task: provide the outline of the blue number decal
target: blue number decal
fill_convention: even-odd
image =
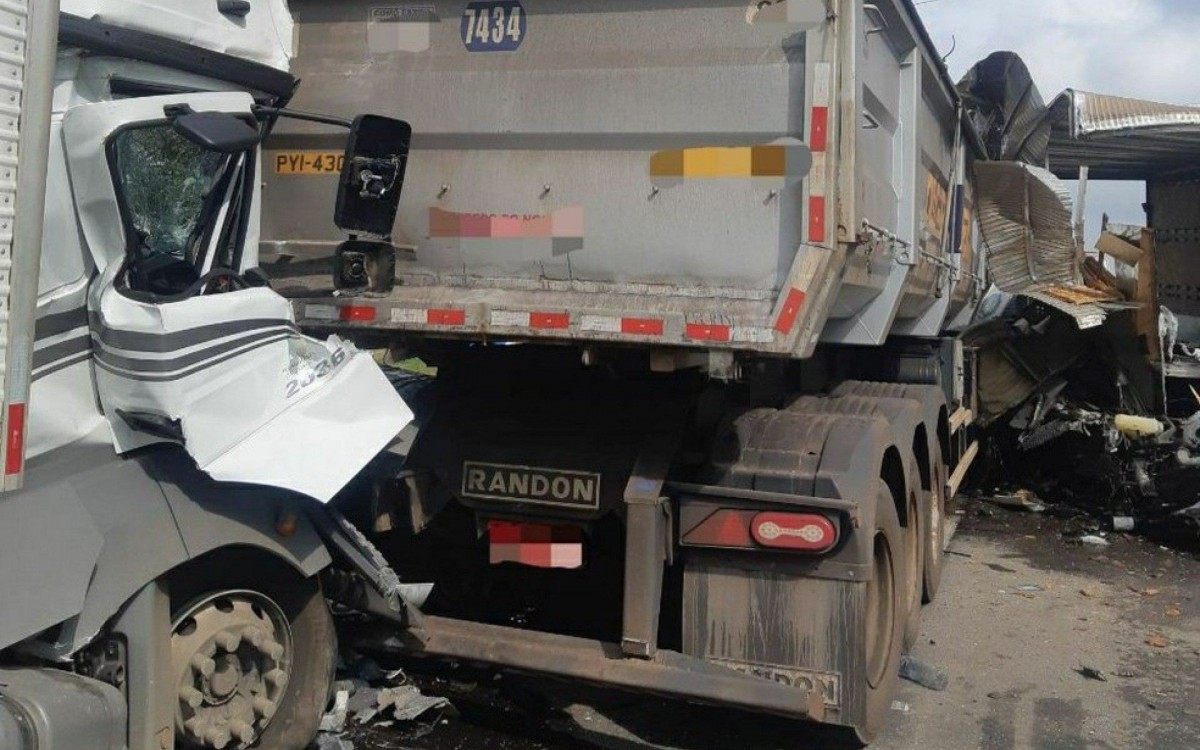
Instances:
[[[507,52],[516,51],[521,45],[527,32],[527,15],[520,0],[482,0],[469,2],[463,14],[460,29],[462,39],[468,51],[475,52]]]

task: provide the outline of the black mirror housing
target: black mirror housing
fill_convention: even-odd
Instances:
[[[173,129],[189,141],[201,147],[214,152],[231,154],[243,152],[253,148],[259,144],[262,138],[260,130],[242,117],[228,112],[196,112],[186,107],[177,109],[168,108],[167,113]]]
[[[360,115],[352,122],[352,131],[346,148],[344,165],[340,178],[335,213],[335,224],[344,231],[365,233],[385,238],[390,237],[395,221],[406,170],[412,131],[408,122],[376,115]]]
[[[357,240],[351,240],[341,244],[335,252],[334,281],[335,288],[341,290],[360,290],[375,293],[388,293],[394,288],[397,263],[396,249],[391,244]]]

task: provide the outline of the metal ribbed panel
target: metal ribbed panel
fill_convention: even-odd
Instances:
[[[1073,203],[1068,187],[1045,170],[1016,162],[989,162],[976,165],[977,187],[982,238],[988,249],[991,272],[995,283],[1005,292],[1018,293],[1051,285],[1077,283],[1076,244],[1072,227]]]
[[[8,383],[3,374],[7,371],[9,346],[9,322],[11,307],[12,263],[17,180],[21,106],[25,80],[25,59],[28,16],[25,0],[0,0],[0,343],[0,383]],[[7,402],[3,393],[0,398]]]
[[[51,107],[59,0],[0,0],[0,341],[4,342],[0,357],[3,426],[2,457],[4,490],[19,489],[23,480],[30,377],[44,217]]]
[[[1052,168],[1058,175],[1073,176],[1082,165],[1089,165],[1092,179],[1148,179],[1161,172],[1177,172],[1200,159],[1200,107],[1169,104],[1069,90],[1055,100],[1048,118],[1053,127],[1050,156]]]
[[[1140,128],[1160,128],[1174,125],[1200,126],[1200,108],[1082,92],[1072,92],[1074,96],[1075,123],[1074,130],[1076,137],[1102,132]]]

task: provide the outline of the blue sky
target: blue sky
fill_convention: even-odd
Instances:
[[[1047,102],[1067,87],[1182,104],[1200,104],[1200,0],[938,0],[918,6],[930,33],[944,55],[956,39],[957,46],[947,62],[956,81],[975,62],[995,50],[1011,50],[1023,55]],[[1094,183],[1089,191],[1089,236],[1096,236],[1101,212],[1107,211],[1116,221],[1143,222],[1144,189],[1140,184]]]

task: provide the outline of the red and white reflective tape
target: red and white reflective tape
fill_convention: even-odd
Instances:
[[[808,222],[808,241],[813,244],[824,244],[827,239],[826,214],[827,210],[827,157],[831,128],[832,82],[833,66],[826,62],[819,62],[814,65],[813,92],[808,141],[813,157],[809,178]]]
[[[491,330],[560,333],[576,328],[581,332],[607,335],[620,338],[661,340],[667,338],[668,324],[666,318],[595,314],[573,314],[568,311],[526,311],[497,309],[488,311],[483,318]],[[443,327],[462,328],[468,326],[467,310],[460,308],[379,308],[369,305],[341,305],[305,304],[302,318],[315,321],[370,324],[387,320],[393,325],[403,327]],[[788,333],[782,323],[759,325],[742,325],[701,321],[685,321],[682,330],[682,341],[696,343],[769,345],[775,342],[777,332]],[[783,318],[794,317],[800,312],[797,305],[792,309],[786,309]],[[678,326],[670,326],[672,340],[680,339]],[[802,302],[804,295],[793,289]],[[477,320],[470,325],[479,326]]]
[[[330,305],[306,305],[304,309],[304,318],[313,320],[332,321],[339,321],[353,323],[372,323],[378,321],[380,311],[376,307],[367,305],[346,305],[342,306]]]
[[[685,337],[690,340],[697,341],[703,341],[723,343],[732,341],[733,329],[730,325],[702,323],[688,323],[685,327]]]
[[[802,290],[793,287],[789,291],[776,321],[775,330],[784,335],[789,335],[794,328],[807,295]]]
[[[571,322],[571,315],[567,312],[534,312],[495,310],[490,313],[490,325],[494,328],[512,328],[536,330],[565,330],[570,328]]]
[[[762,327],[734,326],[731,330],[731,340],[736,343],[759,344],[770,344],[774,342],[775,338],[775,333],[773,329]]]
[[[432,326],[459,327],[466,325],[466,314],[464,309],[438,309],[434,308],[418,309],[404,309],[398,308],[391,311],[391,321],[396,324],[407,325]]]
[[[580,329],[587,332],[638,336],[661,337],[665,334],[665,320],[656,318],[626,317],[618,316],[586,315],[581,318]]]
[[[26,406],[22,403],[11,403],[8,407],[6,425],[7,429],[5,451],[5,477],[11,477],[22,473],[24,466],[25,425]]]
[[[409,308],[396,308],[391,311],[391,322],[395,324],[408,325],[459,327],[466,325],[466,313],[463,309]]]

